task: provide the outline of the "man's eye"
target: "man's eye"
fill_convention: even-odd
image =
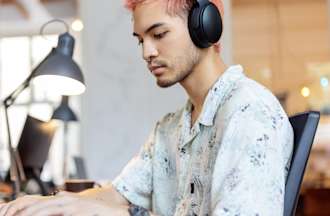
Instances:
[[[159,39],[163,38],[166,34],[167,32],[168,34],[168,31],[164,31],[166,32],[163,32],[159,34],[154,34],[154,38]]]

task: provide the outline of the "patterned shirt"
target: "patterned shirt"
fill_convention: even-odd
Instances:
[[[278,216],[283,215],[285,184],[293,147],[293,131],[286,115],[278,101],[269,90],[244,75],[242,66],[236,65],[228,68],[219,78],[209,91],[203,105],[202,111],[195,123],[191,126],[191,115],[192,105],[189,99],[183,109],[167,115],[157,123],[148,140],[144,145],[138,155],[131,160],[121,173],[112,183],[117,190],[132,203],[147,208],[157,215],[168,216],[198,215],[245,216]]]

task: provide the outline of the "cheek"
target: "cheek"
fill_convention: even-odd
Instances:
[[[171,32],[167,35],[168,36],[163,38],[158,45],[159,45],[160,50],[160,59],[163,59],[167,64],[171,72],[171,73],[175,73],[177,71],[181,71],[186,69],[188,63],[190,58],[191,52],[194,52],[195,45],[193,43],[191,39],[189,34],[188,29],[185,30],[176,30],[175,32]],[[182,28],[184,28],[183,25]]]
[[[174,63],[177,64],[185,58],[185,56],[188,56],[191,51],[191,49],[194,45],[190,42],[190,38],[184,37],[178,37],[176,38],[168,38],[164,40],[161,46],[161,52],[160,56],[169,63],[172,64]]]
[[[192,43],[189,33],[187,29],[184,29],[180,30],[173,30],[173,32],[170,32],[167,37],[164,37],[163,40],[164,48],[168,50],[172,49],[176,51],[183,51],[187,49]],[[185,26],[181,26],[181,28],[185,28]]]

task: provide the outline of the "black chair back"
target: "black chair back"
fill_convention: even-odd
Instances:
[[[284,211],[284,216],[294,216],[299,196],[300,189],[304,174],[307,163],[311,149],[316,131],[320,117],[320,113],[315,111],[312,111],[304,113],[298,114],[291,117],[289,119],[294,131],[294,145],[293,152],[290,169],[288,173],[285,190]]]

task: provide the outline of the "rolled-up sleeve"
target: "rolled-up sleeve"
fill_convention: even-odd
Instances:
[[[152,173],[153,147],[155,138],[156,127],[150,135],[147,141],[143,146],[138,154],[133,158],[129,162],[122,171],[119,176],[116,177],[112,184],[118,192],[122,194],[128,201],[136,205],[149,209],[151,208],[152,179],[153,174]]]
[[[213,178],[213,181],[217,181],[218,187],[212,192],[213,208],[212,215],[217,216],[232,216],[236,215],[245,216],[283,216],[285,184],[287,172],[292,152],[293,144],[293,130],[286,116],[282,117],[272,113],[272,114],[255,113],[247,111],[237,115],[230,124],[225,134],[221,144],[222,146],[217,157]],[[230,152],[224,155],[220,152]]]

